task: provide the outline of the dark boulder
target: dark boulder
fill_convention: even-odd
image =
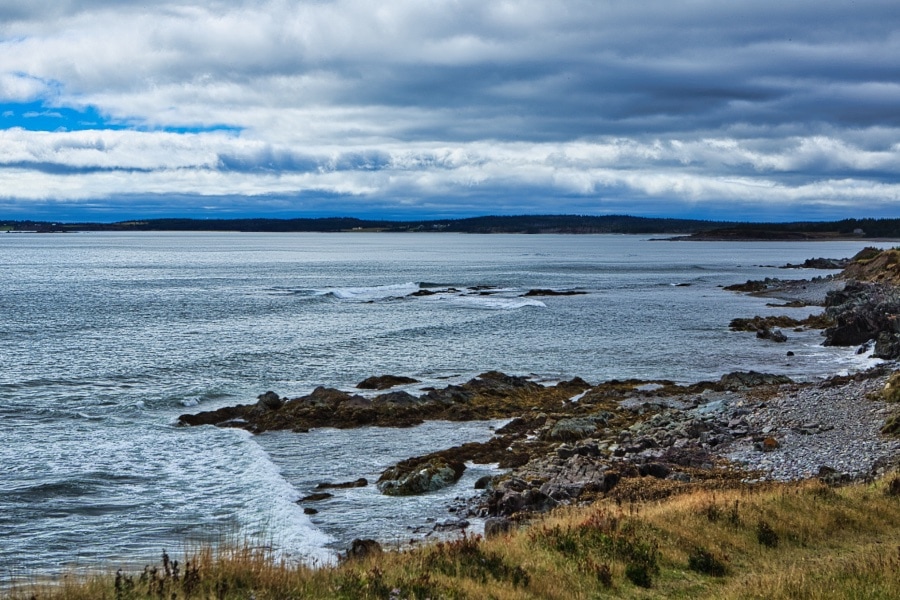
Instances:
[[[265,410],[278,410],[283,406],[284,400],[280,398],[278,394],[272,391],[268,391],[258,397],[257,408]]]
[[[531,381],[527,378],[518,376],[512,376],[496,371],[491,371],[484,373],[464,384],[463,388],[479,394],[488,395],[504,396],[515,392],[528,391],[534,392],[543,389],[541,385]]]
[[[550,289],[532,289],[521,296],[525,297],[548,296],[565,296],[584,295],[588,293],[584,291],[570,290],[559,291]]]
[[[195,414],[183,414],[178,417],[179,424],[191,426],[206,425],[218,425],[222,423],[244,419],[251,407],[244,405],[238,406],[221,408],[213,411],[205,411]]]
[[[300,502],[315,502],[325,500],[333,497],[333,494],[325,492],[317,492],[308,495],[297,501]]]
[[[368,480],[364,478],[361,478],[354,481],[339,483],[321,483],[316,485],[316,489],[341,489],[365,487],[369,484]]]
[[[358,389],[371,390],[385,390],[400,385],[405,385],[418,383],[418,380],[408,377],[391,375],[372,376],[355,385]]]
[[[665,479],[670,475],[671,469],[663,463],[647,463],[638,466],[638,470],[641,476],[647,476],[660,479]]]
[[[425,402],[448,405],[457,404],[465,404],[471,401],[475,397],[473,393],[459,386],[453,385],[449,385],[445,388],[441,389],[434,389],[427,392],[422,398]]]
[[[492,479],[493,481],[493,476],[489,475],[485,475],[476,480],[474,484],[474,489],[481,490],[488,489],[491,485]]]
[[[783,343],[788,340],[787,336],[780,330],[773,330],[766,328],[757,330],[756,334],[757,338],[766,339],[778,343]]]
[[[414,406],[422,403],[421,399],[406,392],[402,391],[397,391],[379,395],[372,400],[373,407],[393,406],[406,407]]]
[[[314,405],[335,406],[350,399],[351,395],[340,390],[318,386],[307,396],[297,399],[305,404]]]

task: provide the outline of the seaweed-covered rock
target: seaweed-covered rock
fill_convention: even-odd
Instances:
[[[384,471],[378,481],[377,486],[384,495],[397,496],[415,495],[444,488],[458,481],[465,469],[463,462],[449,461],[441,457],[436,457],[423,461],[412,460],[404,461]]]
[[[782,375],[776,375],[751,371],[747,372],[733,372],[722,376],[719,382],[722,387],[728,390],[736,390],[763,385],[778,385],[792,383],[792,381],[789,377]]]

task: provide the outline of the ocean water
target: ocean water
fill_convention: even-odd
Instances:
[[[370,478],[398,460],[468,441],[487,439],[498,423],[431,423],[411,429],[314,430],[307,434],[272,432],[256,436],[238,430],[175,427],[177,415],[251,401],[266,390],[299,397],[321,384],[347,389],[371,374],[412,375],[426,385],[447,385],[493,369],[552,382],[577,375],[594,383],[613,378],[664,378],[684,382],[716,378],[729,371],[754,369],[808,379],[866,367],[870,360],[845,349],[823,348],[818,333],[791,333],[786,345],[760,341],[751,334],[729,332],[728,321],[739,316],[786,314],[801,317],[819,309],[769,308],[765,300],[723,291],[720,286],[766,277],[800,278],[827,274],[821,271],[784,271],[776,266],[817,256],[850,257],[866,244],[856,242],[768,243],[663,242],[639,236],[600,236],[405,234],[95,233],[58,235],[0,234],[0,568],[0,584],[81,569],[137,567],[195,543],[246,540],[268,544],[290,559],[326,564],[356,536],[400,544],[419,534],[410,529],[448,518],[447,503],[470,493],[472,481],[492,467],[474,466],[455,487],[414,499],[381,497],[373,487],[337,491],[309,517],[296,502],[320,483]],[[584,291],[584,295],[522,297],[534,288]]]

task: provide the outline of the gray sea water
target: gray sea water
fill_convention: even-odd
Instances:
[[[685,382],[716,378],[730,371],[755,369],[807,379],[865,367],[869,360],[848,350],[824,348],[817,333],[790,334],[789,343],[776,344],[727,330],[732,317],[773,314],[804,316],[817,309],[768,308],[765,300],[723,291],[720,286],[768,276],[795,278],[823,275],[822,271],[783,271],[775,266],[817,256],[850,257],[865,245],[857,242],[769,243],[662,242],[639,236],[384,234],[113,233],[52,235],[0,234],[0,554],[0,583],[82,569],[140,565],[199,541],[250,540],[273,545],[284,557],[326,563],[355,536],[401,543],[413,535],[408,528],[447,518],[446,503],[469,493],[472,481],[491,467],[476,467],[454,488],[413,499],[385,498],[372,487],[338,491],[309,517],[295,501],[320,483],[370,478],[397,460],[467,441],[487,439],[496,423],[431,423],[411,429],[314,430],[307,434],[275,432],[254,436],[238,430],[174,427],[178,414],[250,402],[267,389],[297,397],[322,384],[347,389],[367,376],[388,373],[413,376],[426,385],[447,385],[493,369],[550,382],[578,375],[594,383],[613,378],[665,378]],[[585,291],[585,295],[525,298],[521,295],[533,288]],[[435,294],[413,296],[421,288]]]

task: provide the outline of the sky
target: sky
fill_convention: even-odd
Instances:
[[[0,0],[0,219],[103,221],[173,216],[198,218],[347,216],[400,219],[440,218],[510,214],[619,214],[755,221],[826,220],[854,217],[900,217],[900,1],[812,0],[592,0],[330,0],[294,1],[186,0],[174,3],[125,0]]]

